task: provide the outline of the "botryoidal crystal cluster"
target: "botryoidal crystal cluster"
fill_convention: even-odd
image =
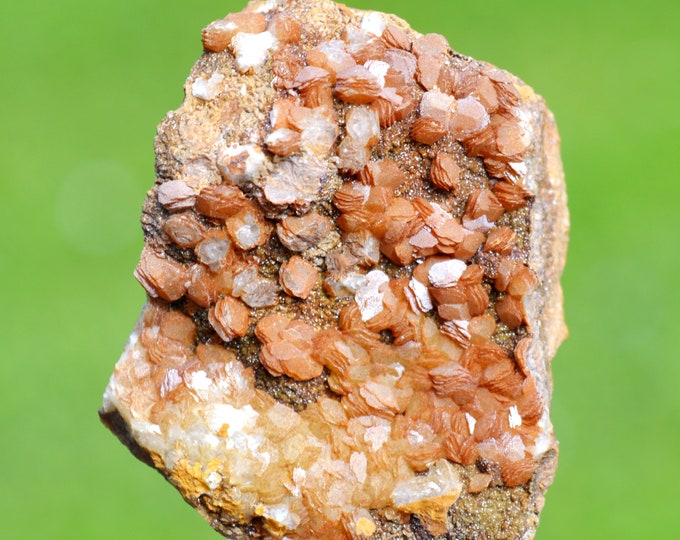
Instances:
[[[532,89],[507,72],[455,52],[441,34],[419,34],[395,16],[352,9],[328,0],[252,1],[243,11],[213,22],[202,31],[204,52],[186,81],[184,103],[161,122],[156,140],[156,181],[145,201],[142,222],[146,241],[135,275],[149,299],[108,384],[100,417],[137,456],[158,470],[227,538],[349,539],[446,538],[532,538],[556,464],[557,447],[550,419],[550,362],[565,334],[559,281],[566,252],[568,219],[557,132],[552,115]]]

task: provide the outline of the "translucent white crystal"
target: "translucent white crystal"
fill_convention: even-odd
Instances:
[[[251,214],[246,214],[245,219],[245,224],[238,228],[235,234],[236,239],[242,249],[251,249],[255,247],[260,240],[261,230],[259,223],[255,220]]]
[[[354,140],[356,144],[363,146],[367,145],[372,141],[376,141],[380,135],[380,126],[377,114],[374,110],[367,107],[357,107],[352,109],[347,113],[346,124],[347,135]]]
[[[368,148],[349,136],[344,138],[338,148],[337,152],[339,160],[338,165],[340,169],[351,171],[359,171],[365,167],[368,162],[369,156]]]
[[[347,53],[345,43],[341,40],[329,40],[331,41],[323,42],[314,48],[323,53],[326,57],[329,64],[333,66],[339,66],[354,65],[354,61],[351,56]]]
[[[219,154],[217,160],[218,167],[223,175],[229,180],[235,184],[240,185],[260,177],[266,173],[266,158],[260,146],[255,144],[250,144],[240,145],[234,144],[222,149]]]
[[[528,169],[527,165],[525,161],[518,162],[511,162],[507,164],[515,171],[518,178],[521,179],[525,177],[527,173]]]
[[[407,434],[407,441],[413,446],[415,446],[421,444],[425,439],[423,435],[419,432],[415,430],[410,430]]]
[[[389,440],[391,432],[391,427],[390,423],[383,419],[378,419],[375,425],[367,427],[364,433],[364,440],[370,444],[373,451],[377,451]]]
[[[390,367],[394,368],[397,374],[397,380],[400,379],[405,371],[405,367],[400,363],[396,362],[392,364],[390,364]]]
[[[456,492],[460,493],[462,487],[462,483],[458,473],[454,467],[449,461],[443,459],[437,461],[427,472],[425,475],[415,477],[397,484],[391,495],[392,501],[397,508],[402,507],[428,499],[435,499]]]
[[[520,121],[519,126],[520,124],[521,132],[520,137],[521,141],[524,146],[529,146],[531,143],[531,127],[534,120],[530,111],[519,107],[512,108],[512,114]]]
[[[168,371],[161,385],[160,392],[161,397],[164,397],[177,387],[183,380],[179,374],[178,370],[173,368]]]
[[[356,479],[359,483],[363,483],[366,479],[367,473],[367,459],[366,455],[362,452],[353,452],[350,457],[350,467]]]
[[[316,156],[293,156],[279,163],[276,172],[271,176],[267,178],[264,187],[265,196],[272,203],[278,205],[296,204],[305,206],[318,198],[322,181],[327,174],[327,168]]]
[[[162,183],[157,189],[157,196],[160,204],[174,210],[188,208],[194,205],[195,199],[195,192],[191,187],[181,180],[172,180]]]
[[[456,111],[451,120],[449,127],[458,137],[463,136],[463,137],[480,132],[489,124],[490,118],[488,113],[483,105],[474,96],[468,96],[457,101],[456,106]]]
[[[469,331],[469,327],[470,321],[466,320],[455,319],[451,321],[447,321],[446,324],[450,324],[459,334],[465,338],[470,339],[471,335]]]
[[[258,278],[258,274],[255,268],[251,266],[247,268],[235,276],[233,284],[232,294],[237,297],[243,294],[246,290],[247,285],[252,282]]]
[[[510,437],[508,433],[505,433],[502,439],[504,455],[511,461],[517,461],[525,457],[525,446],[520,436],[516,435]]]
[[[259,5],[255,10],[255,12],[262,13],[267,13],[273,9],[277,4],[277,0],[267,0],[267,2],[264,2]]]
[[[323,108],[317,108],[318,113],[313,116],[309,121],[300,123],[304,126],[301,135],[301,145],[302,149],[310,153],[324,156],[329,152],[336,140],[338,129],[336,123],[327,118],[323,113]]]
[[[196,247],[196,255],[200,261],[210,267],[213,271],[217,270],[229,250],[231,243],[227,238],[216,237],[204,240]]]
[[[413,236],[409,239],[409,243],[415,247],[423,249],[430,248],[437,246],[438,240],[432,233],[429,227],[425,226]]]

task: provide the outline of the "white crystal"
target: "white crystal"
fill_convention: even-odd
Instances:
[[[182,379],[177,369],[171,368],[167,373],[161,385],[160,392],[161,397],[163,398],[178,386],[182,381]]]
[[[256,34],[240,32],[232,39],[231,46],[236,57],[237,64],[241,72],[245,72],[252,68],[260,67],[266,60],[270,49],[277,45],[277,40],[270,32],[266,31]]]
[[[336,73],[345,68],[355,65],[356,63],[352,56],[347,52],[345,43],[341,40],[331,40],[317,45],[314,50],[321,52],[327,59],[329,70]]]
[[[389,282],[389,277],[383,272],[379,270],[373,270],[366,275],[363,282],[360,286],[355,295],[355,299],[361,313],[362,320],[367,321],[379,313],[383,310],[383,304],[382,302],[384,294],[379,290],[383,285]]]
[[[268,307],[273,305],[277,302],[278,285],[272,281],[260,276],[255,267],[249,267],[244,270],[235,276],[233,284],[232,295],[239,298],[250,307]]]
[[[362,18],[361,25],[361,29],[375,36],[380,37],[383,33],[387,25],[385,20],[380,13],[376,12],[369,12]]]
[[[457,330],[463,337],[470,339],[471,335],[469,331],[469,321],[467,320],[455,319],[450,322]]]
[[[277,4],[277,0],[269,0],[265,3],[263,3],[258,6],[255,10],[255,12],[262,13],[267,13],[273,9],[276,5]]]
[[[364,433],[364,438],[365,442],[370,443],[373,451],[377,451],[389,440],[391,432],[391,426],[385,419],[379,419],[377,425],[369,426]]]
[[[553,427],[547,410],[546,410],[537,424],[541,431],[534,444],[534,448],[533,455],[534,459],[539,459],[550,448],[553,435]]]
[[[214,490],[219,487],[222,481],[223,477],[221,474],[216,471],[212,471],[212,472],[208,474],[206,478],[206,482],[210,489]]]
[[[387,73],[391,66],[387,62],[376,60],[368,60],[364,65],[368,70],[371,73],[377,78],[380,83],[381,88],[385,86],[385,78]]]
[[[507,164],[514,170],[516,174],[519,178],[523,178],[526,176],[528,169],[527,165],[525,161],[518,162],[511,162]]]
[[[359,171],[365,167],[368,162],[369,156],[369,152],[367,147],[359,143],[354,139],[348,136],[343,139],[338,148],[337,153],[339,159],[338,166],[341,169],[349,171]]]
[[[433,286],[438,287],[448,287],[456,285],[459,279],[465,270],[467,266],[464,261],[456,259],[452,259],[440,262],[439,262],[432,265],[429,271],[428,276]]]
[[[207,399],[209,391],[212,385],[212,381],[206,375],[205,371],[200,370],[185,374],[184,378],[184,382],[187,387],[192,390],[195,396],[202,400]]]
[[[162,183],[157,189],[157,195],[159,203],[164,206],[168,207],[173,210],[177,210],[192,207],[195,201],[195,193],[193,189],[183,181],[177,180],[173,180]]]
[[[468,413],[465,413],[465,415],[468,425],[469,432],[471,436],[474,435],[474,432],[476,424],[476,420],[473,416]]]
[[[425,440],[424,436],[419,432],[415,430],[410,430],[407,434],[407,441],[413,446],[420,444]]]
[[[533,119],[531,111],[518,107],[514,107],[512,111],[513,115],[520,120],[519,124],[521,129],[521,133],[520,137],[523,144],[528,147],[531,143],[531,128]]]
[[[463,226],[467,229],[471,231],[487,232],[494,226],[494,222],[489,221],[486,215],[482,215],[474,220],[463,217]]]
[[[351,272],[341,279],[340,282],[347,290],[354,294],[358,291],[363,284],[366,276],[363,274],[356,272]]]
[[[514,428],[518,427],[522,425],[522,419],[519,413],[516,404],[510,407],[508,416],[509,424],[510,428]]]
[[[272,505],[266,506],[263,512],[263,516],[274,521],[289,530],[293,530],[296,529],[300,522],[300,517],[290,511],[290,508],[284,504],[277,505]]]
[[[198,78],[192,83],[191,91],[193,96],[206,101],[212,100],[219,96],[222,82],[226,77],[220,73],[213,73],[209,79]]]
[[[235,276],[234,279],[232,291],[233,296],[238,297],[245,293],[249,284],[258,279],[258,274],[256,268],[250,266]]]
[[[390,367],[394,368],[397,374],[397,380],[400,379],[405,371],[405,366],[398,362],[394,362],[396,363],[390,364]]]
[[[425,312],[429,311],[433,309],[433,305],[431,297],[429,292],[426,286],[419,281],[414,278],[412,278],[409,283],[410,290],[414,293],[417,304],[421,311]]]
[[[236,408],[229,404],[222,403],[218,403],[211,406],[207,407],[208,424],[211,430],[216,433],[220,431],[224,425],[228,425],[227,435],[232,436],[238,431],[243,431],[247,427],[251,429],[259,415],[249,404],[241,408]]]

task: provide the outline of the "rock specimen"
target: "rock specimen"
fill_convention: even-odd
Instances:
[[[327,0],[274,0],[251,3],[244,11],[214,22],[203,30],[204,51],[186,83],[184,104],[161,122],[156,141],[156,182],[143,207],[145,246],[135,274],[149,298],[106,390],[100,417],[138,457],[159,470],[216,529],[228,538],[350,539],[365,538],[532,538],[555,467],[557,450],[549,415],[551,388],[549,363],[565,334],[559,280],[565,257],[568,221],[557,131],[542,99],[513,75],[452,51],[444,36],[418,34],[395,16],[354,10]]]

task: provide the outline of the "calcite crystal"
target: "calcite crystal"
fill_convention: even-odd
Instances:
[[[100,417],[138,457],[159,470],[214,527],[227,538],[352,539],[445,538],[532,538],[556,464],[557,446],[548,412],[552,389],[549,364],[565,334],[559,278],[564,264],[568,227],[565,191],[554,118],[534,91],[509,73],[454,52],[442,35],[417,33],[396,16],[352,9],[328,0],[273,0],[251,2],[244,11],[213,22],[202,31],[204,52],[186,81],[184,103],[161,122],[156,141],[156,181],[145,202],[142,220],[146,243],[135,274],[149,298],[106,390]]]

